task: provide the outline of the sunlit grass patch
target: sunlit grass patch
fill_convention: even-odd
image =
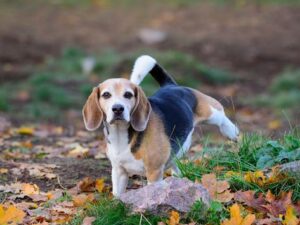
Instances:
[[[203,151],[199,156],[200,160],[192,161],[178,161],[178,165],[183,177],[186,177],[191,180],[200,180],[204,174],[215,173],[221,179],[228,179],[231,185],[231,189],[235,191],[240,190],[254,190],[260,192],[265,192],[270,189],[275,195],[283,191],[293,191],[293,200],[300,200],[300,180],[292,174],[288,173],[281,177],[274,172],[271,168],[286,163],[300,160],[300,156],[299,152],[300,146],[300,138],[297,132],[284,135],[280,140],[275,140],[255,134],[244,135],[238,146],[220,146],[217,148],[205,147]]]

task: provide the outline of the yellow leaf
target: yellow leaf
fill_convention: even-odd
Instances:
[[[22,127],[18,129],[17,132],[22,135],[33,135],[34,131],[34,129],[30,127]]]
[[[173,210],[172,210],[170,214],[169,219],[167,222],[168,225],[178,225],[180,221],[180,214],[177,212]]]
[[[49,201],[50,200],[54,198],[54,196],[51,192],[47,192],[46,195]]]
[[[89,151],[89,149],[87,148],[85,148],[80,145],[76,145],[76,147],[70,150],[68,154],[66,154],[70,157],[72,157],[76,158],[86,156]]]
[[[256,171],[254,172],[247,172],[244,176],[245,181],[249,182],[250,183],[254,183],[260,185],[258,186],[263,186],[266,182],[267,179],[266,178],[263,172],[261,171]]]
[[[6,168],[0,168],[0,174],[4,174],[8,173],[8,169]]]
[[[286,212],[285,217],[283,221],[283,225],[298,225],[300,221],[297,217],[294,209],[292,205],[288,206]]]
[[[250,214],[246,216],[243,220],[241,224],[242,225],[250,225],[254,222],[256,218],[254,214]]]
[[[8,206],[8,208],[6,209],[2,206],[4,205],[0,205],[0,224],[18,223],[21,223],[23,220],[25,216],[25,213],[21,210],[12,205]]]
[[[273,120],[268,123],[268,128],[271,130],[275,130],[281,127],[282,125],[281,121],[279,120]]]
[[[234,204],[234,205],[230,207],[230,218],[229,220],[227,219],[222,222],[221,225],[251,225],[255,220],[255,215],[253,214],[248,214],[244,219],[241,215],[240,208],[238,204]]]
[[[98,192],[100,193],[104,191],[105,184],[104,179],[97,179],[96,182],[95,186]]]
[[[39,194],[39,187],[35,184],[31,185],[33,184],[24,183],[23,185],[22,183],[22,192],[26,195]]]

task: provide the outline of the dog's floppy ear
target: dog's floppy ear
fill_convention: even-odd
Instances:
[[[84,106],[82,111],[83,117],[84,122],[86,129],[91,131],[95,130],[100,127],[101,124],[103,119],[103,113],[100,107],[99,98],[100,91],[99,87],[95,87],[90,95],[87,100]]]
[[[149,120],[150,114],[152,109],[150,104],[146,96],[142,90],[139,86],[136,86],[135,92],[136,98],[136,103],[134,108],[131,114],[131,125],[133,128],[135,130],[140,132],[145,130]]]

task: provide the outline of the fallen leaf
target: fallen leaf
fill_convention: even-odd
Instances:
[[[173,210],[172,210],[170,214],[169,218],[167,222],[168,225],[178,225],[180,221],[180,214],[177,212]]]
[[[28,141],[20,142],[20,145],[23,147],[28,148],[32,148],[33,146],[32,142],[30,140]]]
[[[18,129],[17,132],[18,133],[22,135],[29,135],[30,136],[34,134],[34,128],[30,127],[22,127]]]
[[[18,166],[18,167],[11,169],[12,173],[18,175],[19,175],[23,174],[26,169],[28,171],[30,176],[41,178],[53,179],[57,177],[57,176],[54,172],[53,174],[53,169],[58,168],[59,168],[57,165],[53,164],[47,164],[31,163],[33,164],[25,163],[19,163],[15,165]]]
[[[195,152],[202,152],[203,150],[203,146],[200,144],[196,144],[198,145],[194,145],[190,150],[190,151]]]
[[[230,207],[230,218],[229,220],[227,219],[222,222],[221,225],[252,225],[255,220],[255,215],[253,214],[248,214],[244,219],[241,215],[240,208],[238,204],[234,204],[234,205]]]
[[[76,158],[86,156],[89,151],[89,149],[87,148],[85,148],[78,144],[76,144],[76,146],[68,152],[67,156]]]
[[[92,221],[93,222],[97,219],[94,217],[85,217],[82,222],[82,225],[92,225]]]
[[[4,174],[8,173],[8,169],[6,168],[0,168],[0,174]]]
[[[288,206],[286,212],[284,220],[282,221],[283,225],[298,225],[300,221],[297,217],[296,212],[295,214],[295,210],[292,205]]]
[[[262,171],[256,171],[254,172],[251,171],[247,172],[244,176],[245,181],[246,181],[250,183],[254,183],[260,185],[258,186],[262,186],[266,183],[266,179],[267,179]]]
[[[15,203],[15,206],[19,209],[24,210],[22,211],[26,211],[30,209],[34,209],[38,208],[38,204],[36,203],[31,202],[27,202],[23,201],[24,202]]]
[[[0,224],[20,223],[22,223],[23,220],[26,214],[21,210],[17,208],[13,205],[11,205],[6,208],[5,209],[3,205],[0,205]]]
[[[255,192],[251,190],[247,191],[238,191],[234,193],[234,199],[237,201],[257,210],[260,212],[267,212],[266,208],[262,206],[265,205],[267,203],[262,194],[259,194],[257,198],[255,196]]]
[[[87,195],[85,194],[78,194],[80,195],[73,196],[72,199],[75,207],[80,207],[84,205],[88,202],[90,202],[94,200],[94,195],[92,194]]]
[[[282,122],[280,120],[274,119],[276,120],[269,121],[268,125],[268,129],[273,130],[279,129],[282,125]]]
[[[80,181],[78,185],[80,190],[83,192],[91,192],[95,190],[95,181],[94,179],[90,177],[87,177],[85,178],[81,181]]]
[[[230,187],[227,181],[217,181],[216,176],[216,175],[212,173],[210,174],[206,174],[202,176],[201,182],[204,187],[207,188],[212,199],[222,202],[228,202],[232,199],[234,195],[230,192],[229,187]]]
[[[291,201],[292,193],[293,192],[282,192],[279,197],[275,198],[275,197],[269,190],[266,196],[266,199],[268,202],[269,203],[262,206],[267,209],[271,215],[277,217],[286,213],[286,210],[288,206],[292,205],[292,199]]]
[[[23,194],[28,195],[39,194],[39,187],[35,184],[24,183],[22,186],[22,190]]]
[[[31,198],[33,202],[44,202],[48,201],[48,199],[47,195],[43,194],[31,194],[27,196]]]
[[[101,179],[96,179],[96,183],[95,184],[96,190],[100,193],[102,193],[104,189],[105,185],[104,179],[103,178]]]

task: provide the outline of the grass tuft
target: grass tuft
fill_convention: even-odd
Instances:
[[[138,224],[145,225],[155,225],[159,222],[165,220],[165,218],[145,213],[146,214],[136,214],[130,213],[129,207],[127,207],[121,202],[117,200],[113,200],[109,198],[104,196],[99,199],[97,203],[89,205],[89,206],[86,212],[86,216],[92,216],[96,218],[92,225],[134,225]],[[82,223],[83,217],[78,215],[70,224],[77,225]]]
[[[181,172],[182,176],[186,177],[191,180],[201,179],[202,175],[215,172],[219,179],[228,179],[231,185],[232,190],[253,190],[263,192],[270,190],[277,195],[281,191],[293,190],[293,200],[300,200],[300,180],[294,176],[288,174],[283,178],[274,182],[268,183],[261,185],[246,180],[245,175],[250,172],[263,171],[277,165],[300,160],[300,140],[299,135],[296,131],[287,134],[278,140],[274,140],[255,134],[245,134],[237,146],[220,146],[216,148],[212,148],[209,146],[205,146],[203,152],[199,156],[201,160],[197,163],[190,161],[178,161],[178,166]],[[221,170],[217,170],[216,168],[222,168]]]

